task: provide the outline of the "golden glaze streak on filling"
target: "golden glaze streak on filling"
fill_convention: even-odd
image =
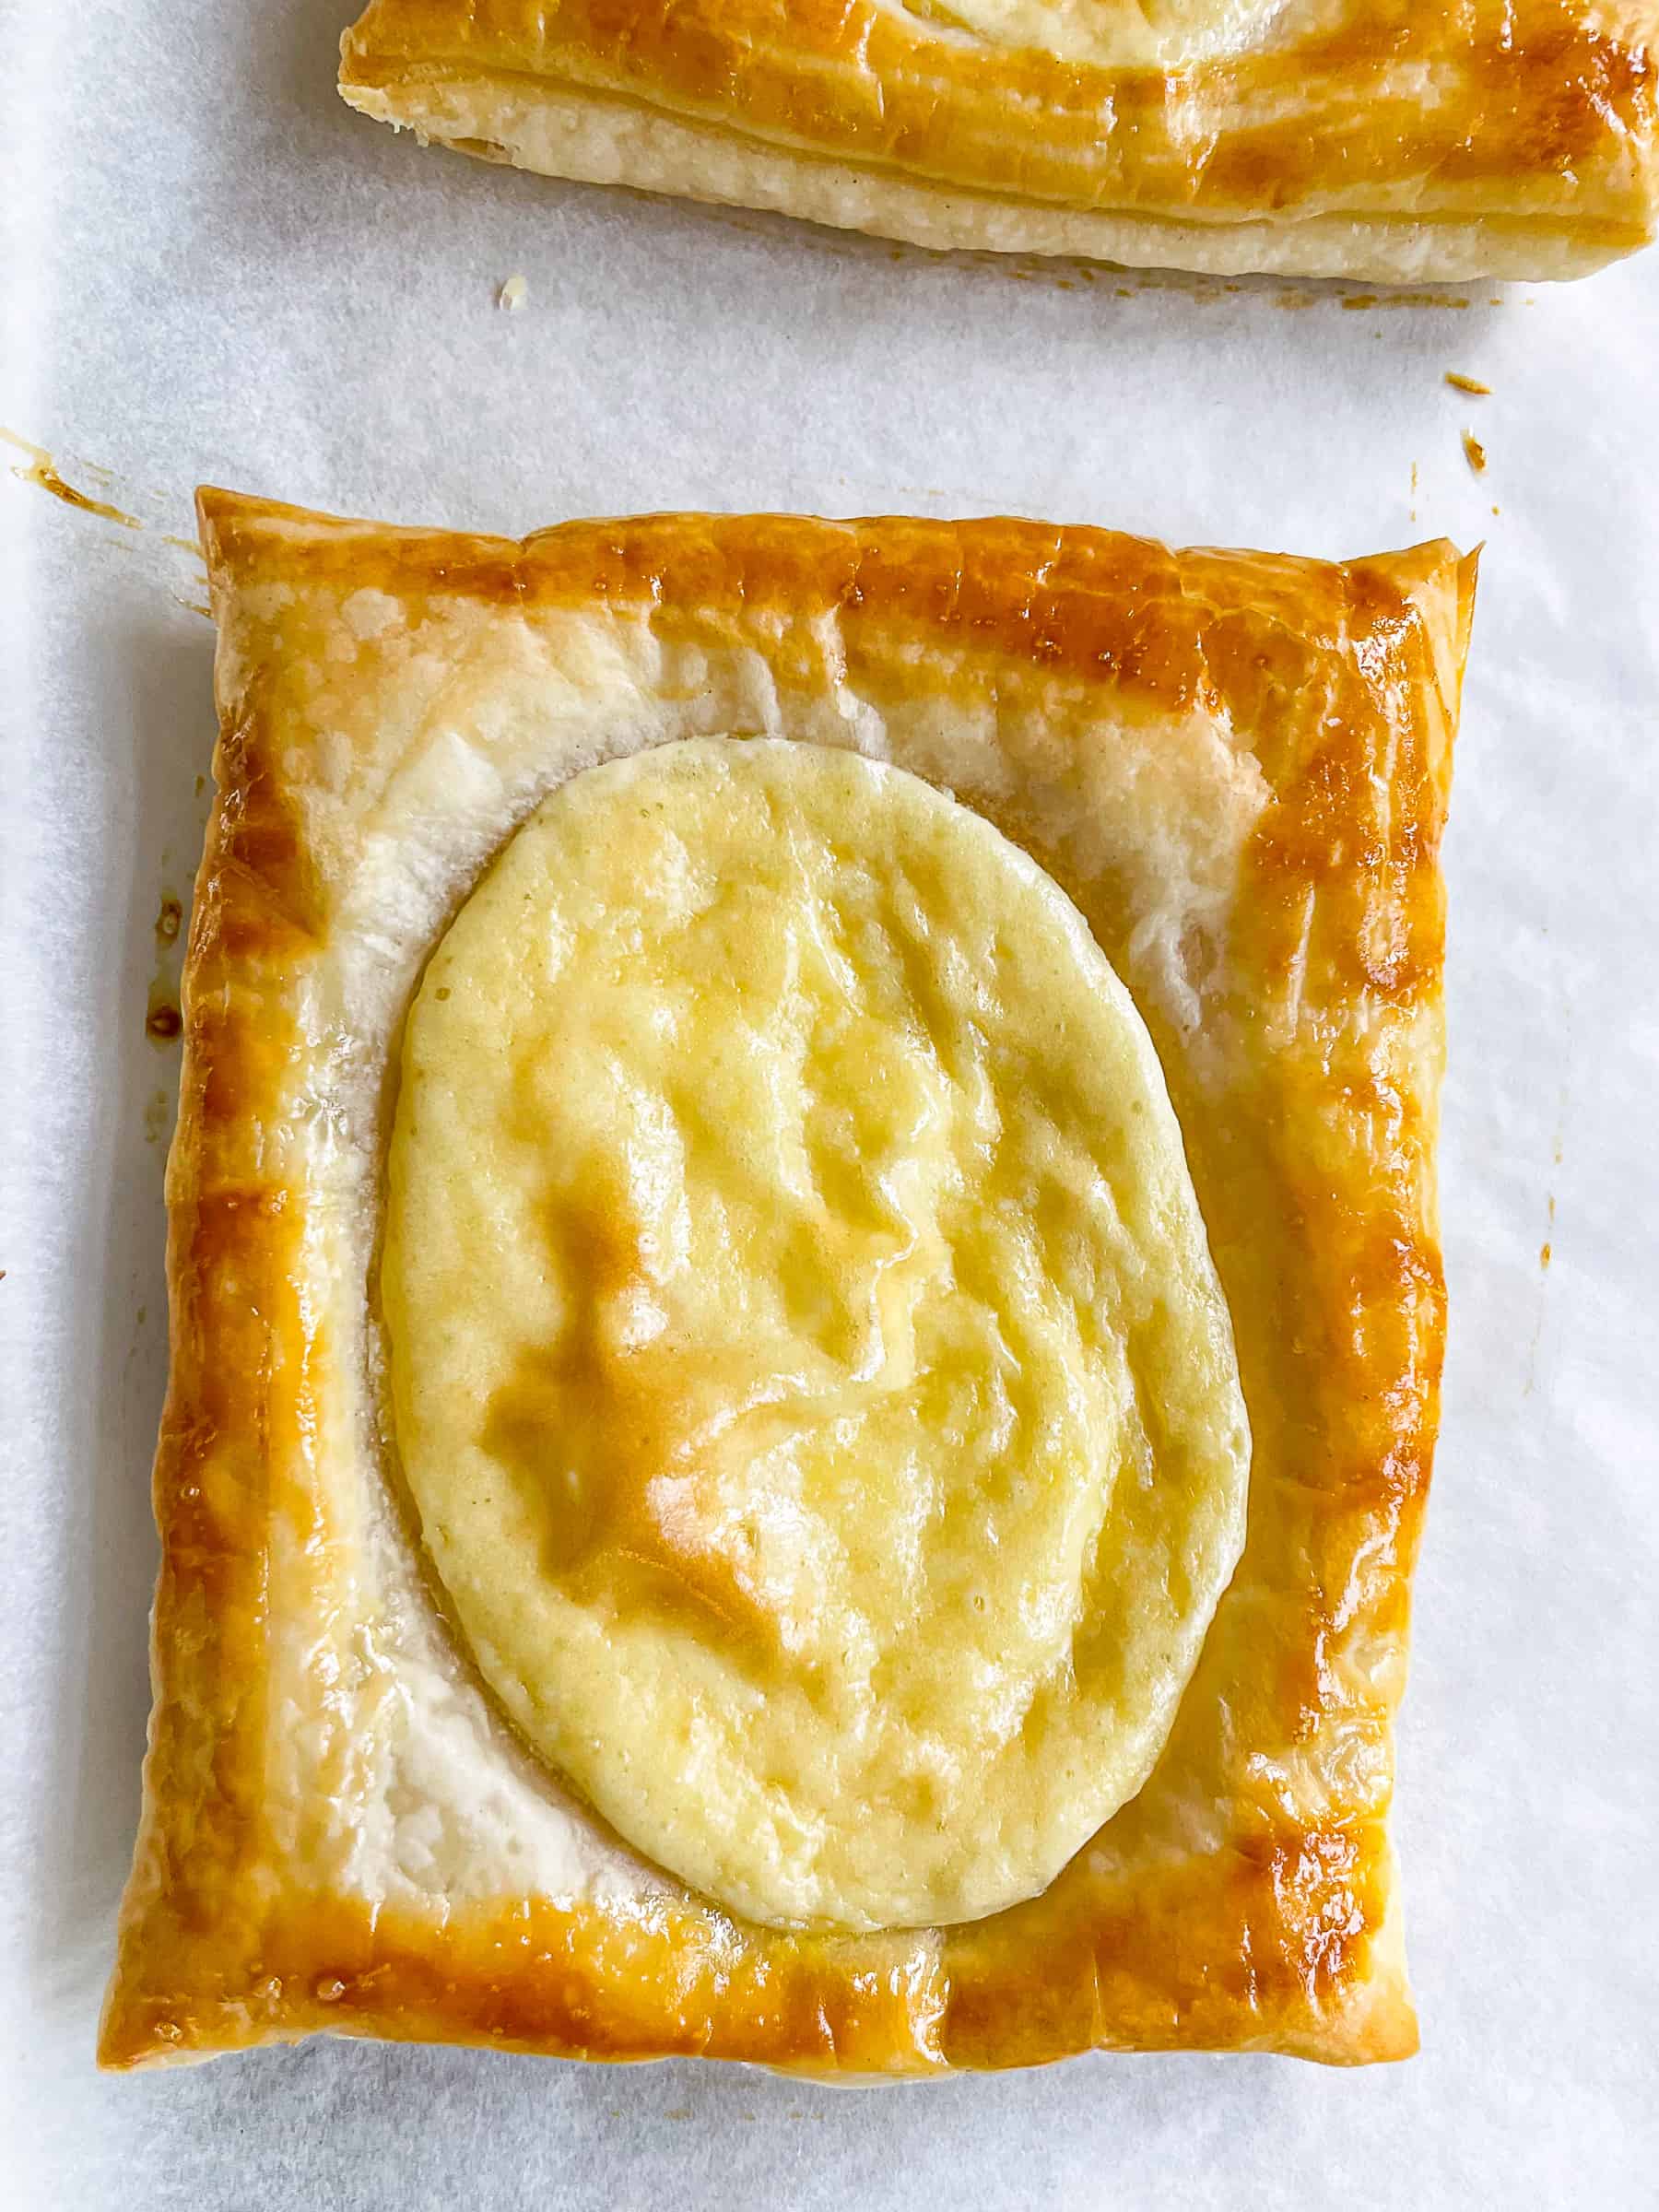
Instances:
[[[739,1912],[782,1924],[870,1928],[973,1918],[1035,1893],[1147,1776],[1241,1541],[1248,1441],[1230,1331],[1156,1055],[1133,1004],[1059,888],[986,822],[902,771],[799,743],[697,740],[578,776],[533,815],[439,947],[410,1018],[391,1168],[383,1283],[399,1446],[429,1546],[486,1676],[529,1739],[642,1851]]]

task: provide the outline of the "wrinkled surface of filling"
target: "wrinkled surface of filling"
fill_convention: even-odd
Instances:
[[[1039,866],[979,817],[906,772],[811,745],[715,739],[670,745],[576,776],[530,816],[462,910],[431,959],[408,1020],[391,1158],[382,1287],[398,1451],[433,1561],[483,1675],[524,1735],[640,1852],[739,1913],[771,1923],[854,1929],[971,1919],[1036,1893],[1149,1774],[1242,1539],[1249,1444],[1229,1323],[1154,1049],[1134,1005],[1073,907]]]

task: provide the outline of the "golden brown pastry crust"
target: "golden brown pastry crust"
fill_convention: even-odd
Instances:
[[[343,42],[341,92],[364,112],[475,153],[550,173],[770,208],[935,246],[991,247],[1227,272],[1266,270],[1403,282],[1578,276],[1649,241],[1659,199],[1659,8],[1653,0],[1300,0],[1184,65],[1131,65],[962,31],[947,7],[869,0],[374,0]]]
[[[618,2058],[694,2053],[868,2076],[1039,2063],[1088,2048],[1260,2048],[1344,2063],[1403,2056],[1416,2047],[1386,1826],[1412,1558],[1430,1471],[1444,1323],[1432,1159],[1441,1048],[1442,888],[1438,861],[1475,568],[1442,543],[1342,566],[1243,553],[1184,552],[1100,532],[1025,524],[681,517],[571,524],[517,542],[341,522],[208,491],[200,511],[220,634],[218,787],[190,926],[182,1113],[169,1168],[171,1374],[154,1482],[162,1541],[145,1811],[99,2053],[108,2066],[187,2058],[323,2030]],[[306,1826],[308,1789],[353,1827],[364,1784],[324,1727],[350,1689],[328,1639],[356,1599],[337,1322],[369,1285],[324,1283],[328,1117],[295,1115],[352,1041],[331,1035],[314,986],[401,760],[465,724],[481,750],[549,759],[541,785],[572,771],[559,721],[491,720],[500,682],[547,642],[605,750],[663,741],[698,722],[843,742],[886,751],[990,816],[1067,888],[1140,1004],[1162,1056],[1233,1322],[1255,1442],[1248,1544],[1154,1777],[1041,1897],[975,1925],[849,1939],[794,1936],[735,1924],[686,1891],[394,1899],[339,1872],[336,1841]],[[1211,872],[1226,902],[1153,947],[1162,884]],[[1236,846],[1206,851],[1214,776],[1250,795]],[[296,1610],[306,1665],[278,1676]],[[379,650],[389,624],[416,657]]]

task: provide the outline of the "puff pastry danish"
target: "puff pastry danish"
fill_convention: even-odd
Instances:
[[[1340,566],[1030,525],[677,516],[560,526],[518,543],[338,521],[211,490],[199,502],[219,635],[218,792],[190,928],[182,1102],[169,1172],[171,1375],[155,1477],[162,1545],[145,1809],[100,2048],[107,2065],[194,2057],[324,2030],[624,2059],[688,2053],[876,2077],[1035,2063],[1090,2048],[1258,2048],[1351,2064],[1415,2048],[1387,1819],[1411,1563],[1432,1449],[1443,1324],[1432,1159],[1441,1046],[1441,831],[1475,567],[1441,544]]]
[[[1265,271],[1403,282],[1576,276],[1649,240],[1659,185],[1654,96],[1659,7],[1646,0],[373,0],[344,41],[339,88],[362,112],[470,152],[548,174],[769,209],[935,247],[1011,250],[1226,273]]]

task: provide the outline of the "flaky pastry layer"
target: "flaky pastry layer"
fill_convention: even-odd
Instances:
[[[1347,565],[1197,551],[1035,524],[679,517],[566,525],[519,543],[347,523],[207,491],[201,514],[218,625],[219,783],[190,929],[182,1114],[169,1169],[171,1375],[155,1479],[163,1544],[146,1808],[100,2050],[109,2065],[201,2055],[322,2029],[618,2058],[692,2053],[872,2076],[1035,2063],[1088,2048],[1264,2048],[1343,2063],[1403,2055],[1416,2045],[1386,1820],[1413,1554],[1432,1448],[1444,1315],[1433,1190],[1444,895],[1437,860],[1475,570],[1442,544]],[[970,1926],[847,1937],[792,1936],[739,1922],[637,1858],[550,1780],[495,1710],[442,1618],[403,1502],[372,1289],[399,1031],[427,957],[495,852],[547,792],[584,766],[677,738],[724,734],[800,738],[898,762],[986,816],[1065,888],[1131,992],[1159,1053],[1231,1316],[1254,1446],[1246,1544],[1152,1777],[1040,1897]]]
[[[1656,0],[374,0],[343,41],[340,91],[364,112],[472,153],[552,175],[773,210],[932,246],[1059,254],[1227,274],[1258,271],[1400,283],[1578,276],[1648,242],[1659,200]]]

